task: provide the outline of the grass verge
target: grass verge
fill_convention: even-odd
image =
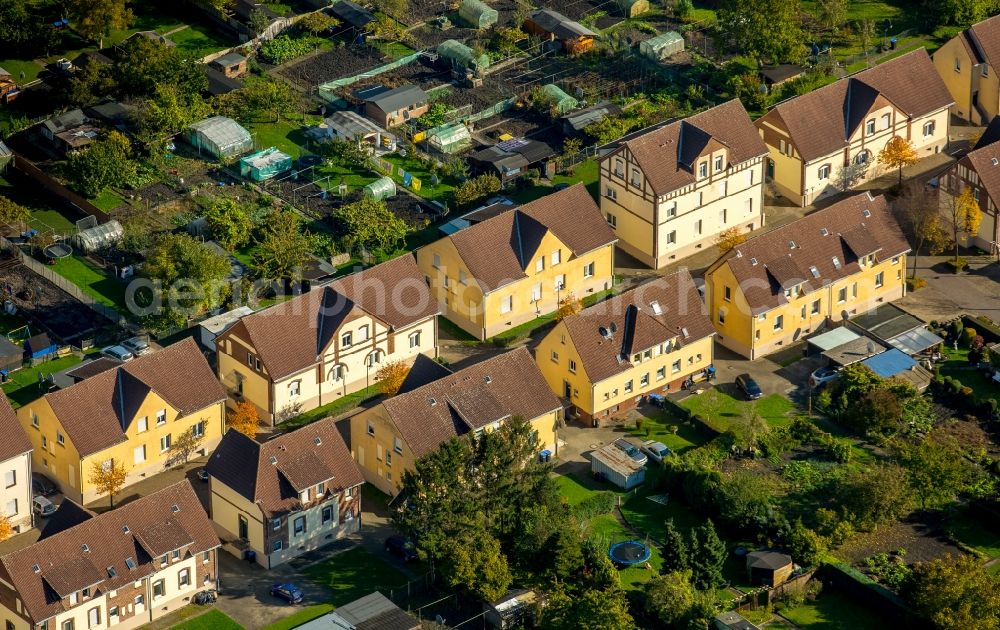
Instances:
[[[353,408],[380,395],[381,393],[377,384],[375,384],[353,393],[345,395],[331,403],[303,413],[279,424],[279,428],[284,431],[291,431],[329,416],[333,416]]]

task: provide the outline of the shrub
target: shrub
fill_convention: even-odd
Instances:
[[[966,259],[960,257],[956,259],[950,259],[946,262],[952,269],[954,273],[958,273],[964,270],[968,265]]]
[[[906,287],[908,292],[915,291],[926,286],[927,282],[924,278],[917,276],[906,279]]]
[[[597,516],[610,513],[614,510],[616,497],[614,493],[609,491],[601,491],[589,496],[578,504],[574,509],[576,516],[581,520],[589,520]]]
[[[965,327],[963,332],[962,341],[964,344],[971,347],[973,341],[978,334],[976,329],[969,327]]]

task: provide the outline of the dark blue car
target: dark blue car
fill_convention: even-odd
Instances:
[[[384,545],[385,551],[400,558],[405,562],[409,562],[417,559],[417,554],[412,542],[401,536],[392,536],[387,538]]]
[[[293,584],[289,583],[279,583],[272,586],[270,591],[272,596],[284,600],[290,604],[297,604],[303,601],[303,593],[301,589]]]

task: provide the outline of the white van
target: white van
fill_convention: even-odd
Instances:
[[[49,499],[43,496],[34,496],[32,503],[32,509],[35,514],[42,517],[48,517],[55,513],[57,508]]]

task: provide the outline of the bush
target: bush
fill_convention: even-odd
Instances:
[[[614,510],[616,497],[615,493],[608,491],[600,491],[586,498],[574,508],[574,512],[579,519],[583,521],[589,520],[597,516],[610,513]]]
[[[956,259],[949,259],[946,264],[951,267],[954,273],[958,273],[964,270],[968,265],[966,259],[960,257]]]
[[[977,333],[976,329],[970,327],[966,327],[963,332],[962,341],[965,345],[971,347],[971,345],[978,333]]]
[[[914,276],[916,277],[906,279],[906,287],[908,292],[912,292],[924,287],[928,282],[923,278],[918,276]]]

